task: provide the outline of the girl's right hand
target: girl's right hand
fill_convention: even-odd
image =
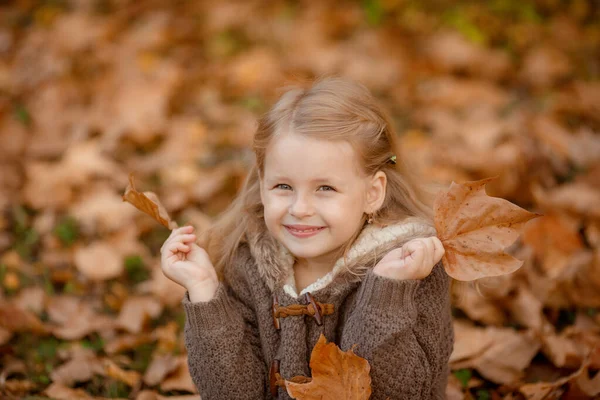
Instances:
[[[191,225],[174,229],[161,248],[161,267],[164,274],[170,279],[186,288],[190,293],[194,292],[196,295],[201,292],[201,296],[206,300],[210,299],[216,291],[218,284],[218,277],[206,251],[195,243],[196,235],[192,233],[194,229]]]

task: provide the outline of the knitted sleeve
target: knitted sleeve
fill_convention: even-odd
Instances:
[[[374,274],[372,269],[368,271],[357,292],[355,307],[348,317],[340,341],[340,346],[344,351],[356,344],[355,353],[369,361],[371,368],[372,400],[387,399],[444,399],[448,372],[448,361],[453,348],[454,338],[451,315],[449,288],[449,280],[440,262],[434,268],[429,276],[422,280],[396,280]]]
[[[266,397],[266,364],[263,360],[258,332],[256,315],[251,304],[251,293],[244,275],[244,265],[226,269],[225,282],[220,283],[214,298],[207,302],[191,303],[187,290],[182,302],[186,315],[184,339],[188,355],[188,364],[191,376],[203,400],[233,399],[261,399]]]

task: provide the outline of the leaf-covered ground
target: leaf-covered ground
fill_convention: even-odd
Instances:
[[[129,172],[135,172],[140,190],[154,190],[179,224],[189,222],[201,230],[228,204],[242,183],[251,156],[249,147],[257,117],[274,102],[284,84],[333,72],[365,83],[389,109],[402,138],[403,154],[428,179],[446,184],[497,176],[487,192],[545,216],[532,221],[510,252],[526,264],[510,276],[483,279],[474,285],[457,285],[454,300],[456,343],[447,395],[452,399],[524,399],[587,398],[600,391],[600,58],[600,5],[593,1],[535,0],[446,1],[386,0],[344,1],[212,1],[22,0],[2,3],[0,12],[0,397],[11,399],[73,398],[198,399],[186,365],[182,336],[183,312],[179,302],[184,290],[162,276],[157,254],[169,231],[121,200]]]

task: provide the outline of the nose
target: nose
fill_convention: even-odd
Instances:
[[[294,198],[293,202],[290,206],[289,211],[290,215],[295,216],[293,217],[299,218],[311,216],[314,212],[311,202],[304,196],[297,194]]]

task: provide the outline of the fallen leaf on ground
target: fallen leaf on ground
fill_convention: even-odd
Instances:
[[[156,355],[154,356],[143,377],[143,381],[149,386],[154,386],[160,383],[167,375],[176,370],[179,366],[179,360],[172,354],[165,354],[163,355]]]
[[[106,315],[97,313],[89,303],[83,302],[76,296],[64,295],[60,295],[49,298],[46,311],[51,321],[59,325],[52,327],[52,333],[58,338],[69,340],[80,339],[92,332],[98,332],[104,330],[112,330],[115,324],[114,319]]]
[[[142,390],[137,396],[134,400],[201,400],[200,395],[192,395],[170,396],[163,396],[158,393],[154,391],[148,390]]]
[[[122,382],[133,388],[137,387],[141,382],[141,375],[139,372],[131,370],[124,370],[111,360],[105,359],[103,362],[104,369],[104,373],[109,377],[113,378]]]
[[[94,398],[87,394],[84,390],[80,389],[73,389],[60,383],[53,383],[45,389],[44,393],[52,398],[60,400],[90,400]]]
[[[30,311],[22,309],[15,305],[8,303],[0,304],[0,327],[4,328],[9,331],[16,332],[31,332],[39,334],[44,334],[48,332],[48,330],[44,324],[35,314]]]
[[[589,365],[585,362],[577,371],[570,375],[559,379],[553,382],[539,382],[523,385],[518,389],[529,400],[549,400],[566,398],[567,399],[577,399],[596,398],[600,393],[600,373],[597,372],[593,378],[589,378]]]
[[[136,334],[141,332],[145,324],[148,320],[157,318],[160,314],[162,312],[163,306],[156,298],[148,296],[130,296],[125,302],[116,321],[118,326],[128,331],[128,332]]]
[[[197,393],[197,388],[192,379],[189,371],[189,367],[187,361],[187,356],[183,355],[184,356],[178,356],[177,360],[180,366],[171,374],[167,376],[167,378],[163,380],[160,386],[161,390],[165,391],[174,390],[179,390],[186,391],[192,393]]]
[[[124,269],[123,257],[109,244],[105,242],[96,242],[84,247],[80,247],[75,250],[74,259],[77,269],[87,278],[94,281],[101,281],[111,279],[120,276]]]
[[[113,354],[118,353],[124,351],[133,349],[144,344],[152,342],[154,340],[150,334],[125,334],[116,337],[112,339],[105,344],[104,349],[107,354]]]
[[[455,350],[451,356],[450,361],[453,370],[465,368],[475,368],[482,376],[491,381],[500,384],[513,384],[521,378],[524,370],[529,364],[540,348],[541,344],[533,331],[519,332],[509,328],[498,328],[494,327],[480,328],[464,323],[454,325],[460,328],[456,333],[456,341]],[[473,351],[468,348],[472,343]]]
[[[103,367],[100,359],[98,359],[93,351],[89,349],[82,349],[87,351],[76,352],[74,357],[67,362],[57,367],[51,372],[50,376],[53,382],[62,384],[71,387],[77,382],[85,382],[91,380],[94,374],[103,374]]]
[[[490,178],[482,180],[467,182],[460,184],[452,183],[449,189],[438,194],[434,202],[435,224],[438,236],[446,250],[442,260],[446,271],[452,278],[463,281],[470,281],[484,277],[508,274],[520,268],[523,262],[504,252],[505,248],[513,243],[519,235],[519,231],[526,222],[540,215],[525,210],[504,199],[487,196],[485,192],[485,185],[495,178]]]

